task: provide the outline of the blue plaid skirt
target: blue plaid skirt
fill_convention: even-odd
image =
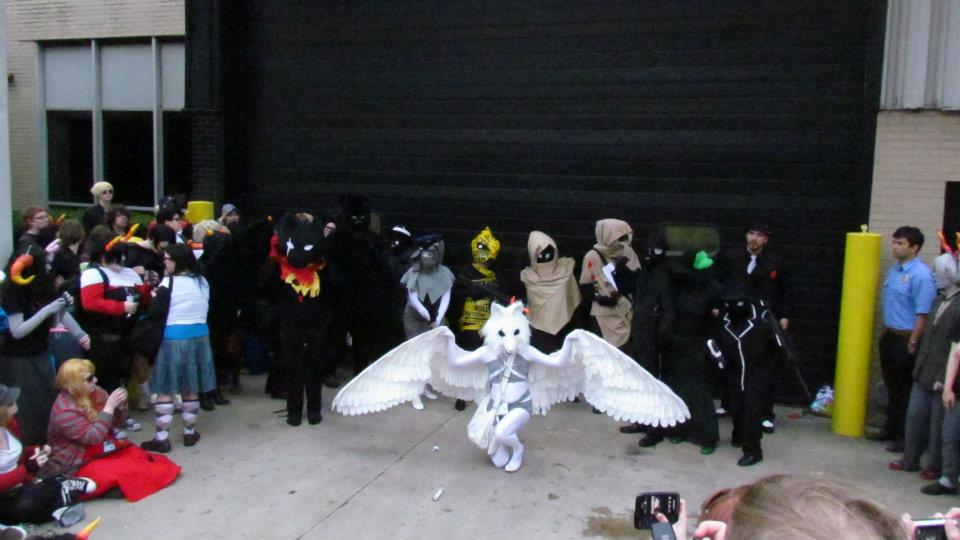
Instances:
[[[185,392],[194,393],[210,391],[216,389],[216,377],[209,337],[208,335],[194,338],[173,340],[164,339],[159,349],[149,385],[151,393],[168,395]]]

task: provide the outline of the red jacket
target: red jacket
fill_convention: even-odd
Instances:
[[[4,473],[0,473],[0,492],[4,492],[13,488],[29,480],[33,479],[33,475],[27,472],[25,465],[29,458],[35,452],[35,447],[34,446],[24,447],[20,457],[18,466],[11,471]],[[19,439],[20,435],[19,426],[15,418],[11,418],[6,428],[15,438]]]

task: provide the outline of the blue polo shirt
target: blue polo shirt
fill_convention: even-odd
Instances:
[[[931,270],[921,261],[918,256],[903,265],[898,263],[892,266],[888,272],[883,286],[882,299],[884,326],[899,330],[912,330],[915,325],[917,315],[928,314],[936,295],[936,287]]]

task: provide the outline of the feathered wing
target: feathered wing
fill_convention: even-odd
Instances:
[[[474,400],[483,395],[486,383],[486,369],[484,365],[472,365],[460,368],[448,366],[448,356],[452,351],[463,355],[463,350],[451,343],[449,328],[440,327],[410,339],[391,350],[355,377],[338,392],[332,404],[334,410],[346,415],[356,415],[381,411],[414,399],[421,394],[427,381],[438,391],[455,398]]]
[[[620,421],[636,422],[656,426],[672,426],[691,418],[687,406],[672,390],[641,367],[632,359],[596,335],[582,330],[575,330],[566,337],[565,344],[571,351],[569,361],[561,367],[552,367],[537,363],[531,365],[528,379],[535,413],[545,414],[551,406],[559,402],[572,399],[581,392],[588,402],[599,410]],[[549,355],[558,358],[560,351]]]

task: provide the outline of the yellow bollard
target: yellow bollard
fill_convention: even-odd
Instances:
[[[853,437],[861,437],[864,433],[875,316],[880,270],[881,234],[866,232],[866,225],[861,233],[847,233],[841,301],[834,402],[832,417],[832,429],[836,434]]]
[[[210,201],[190,201],[187,205],[187,210],[185,218],[191,223],[196,224],[203,220],[216,219],[214,212],[214,204]]]

